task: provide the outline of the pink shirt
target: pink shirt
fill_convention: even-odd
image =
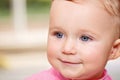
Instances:
[[[46,71],[41,72],[30,77],[24,80],[70,80],[65,78],[61,75],[60,76],[60,72],[59,74],[55,69],[52,68]],[[99,79],[100,80],[112,80],[109,75],[108,75],[106,70],[105,69],[103,78]]]

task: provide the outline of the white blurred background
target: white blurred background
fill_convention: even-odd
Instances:
[[[23,80],[27,77],[31,75],[39,72],[42,70],[44,70],[50,68],[50,66],[47,60],[46,53],[46,47],[48,30],[49,22],[49,14],[50,4],[50,0],[1,0],[0,3],[0,80]],[[106,67],[108,71],[108,72],[113,78],[113,80],[119,80],[120,78],[119,73],[120,75],[120,69],[119,71],[120,63],[120,57],[119,59],[112,61],[109,62]]]
[[[23,80],[29,76],[31,76],[31,75],[39,72],[42,70],[49,68],[50,66],[48,63],[46,56],[46,50],[47,36],[48,32],[49,16],[50,0],[0,0],[0,80]]]

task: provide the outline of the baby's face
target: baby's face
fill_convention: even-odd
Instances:
[[[68,1],[62,0],[55,0],[52,5],[51,9],[50,24],[48,42],[48,57],[49,61],[55,69],[57,69],[63,76],[67,78],[74,79],[78,78],[81,80],[85,80],[95,78],[93,79],[98,78],[102,76],[102,73],[111,53],[111,50],[113,46],[113,44],[115,40],[115,36],[116,32],[113,26],[114,26],[112,23],[112,17],[102,8],[89,1],[85,3],[79,4]]]

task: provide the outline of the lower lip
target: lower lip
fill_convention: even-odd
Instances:
[[[73,63],[64,61],[60,61],[65,65],[72,66],[79,65],[81,63]]]

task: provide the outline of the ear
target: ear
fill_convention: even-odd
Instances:
[[[118,59],[116,58],[120,57],[120,39],[117,39],[114,43],[109,57],[109,60]]]

